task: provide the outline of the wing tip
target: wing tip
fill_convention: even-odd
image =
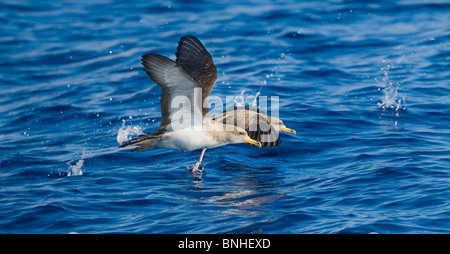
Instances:
[[[149,53],[142,56],[142,65],[144,66],[143,70],[147,73],[152,80],[160,86],[163,87],[167,86],[167,82],[166,78],[164,74],[166,69],[173,68],[177,67],[177,64],[172,60],[164,56],[157,54],[153,53]]]

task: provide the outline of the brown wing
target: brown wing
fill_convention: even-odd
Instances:
[[[203,116],[209,112],[208,105],[208,98],[217,79],[217,70],[214,65],[212,57],[201,42],[195,37],[191,35],[186,35],[181,38],[176,54],[176,63],[187,71],[202,87],[202,102],[204,106],[202,110]]]
[[[267,118],[270,117],[257,108],[255,107],[250,108],[246,107],[233,107],[235,108],[230,108],[225,111],[224,112],[213,117],[213,120],[227,124],[238,126],[246,130],[250,138],[261,142],[262,146],[271,147],[278,147],[281,142],[278,131],[269,123]],[[244,120],[242,123],[242,118]]]
[[[194,88],[201,87],[201,85],[183,68],[170,59],[161,55],[155,54],[145,54],[142,59],[142,63],[144,66],[144,70],[156,84],[162,87],[162,93],[160,101],[161,107],[161,114],[162,116],[160,128],[162,130],[166,129],[174,121],[173,117],[174,113],[181,109],[171,107],[172,100],[176,97],[188,100],[182,104],[185,105],[192,105],[189,111],[194,110],[195,112],[190,113],[200,112],[202,105],[199,97],[198,100],[194,94]]]
[[[247,110],[249,117],[248,126],[246,126],[246,130],[250,138],[254,139],[261,142],[262,146],[269,147],[277,147],[280,145],[281,141],[279,137],[279,133],[269,122],[266,115],[263,113],[258,113],[255,111]]]

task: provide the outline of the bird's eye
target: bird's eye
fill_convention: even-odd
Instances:
[[[241,131],[237,134],[242,135],[246,134],[245,133]]]

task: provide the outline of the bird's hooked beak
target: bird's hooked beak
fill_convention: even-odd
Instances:
[[[294,134],[296,134],[296,131],[293,129],[287,128],[284,124],[281,128],[280,126],[280,131],[286,132]]]
[[[243,139],[243,140],[247,143],[251,145],[258,146],[260,148],[262,147],[262,143],[259,141],[252,139],[248,136]]]

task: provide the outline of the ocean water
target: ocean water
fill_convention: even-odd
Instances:
[[[248,1],[57,1],[5,0],[0,3],[0,171],[0,233],[381,233],[450,233],[450,4],[446,1],[314,1]],[[162,91],[141,69],[141,55],[152,52],[174,58],[177,42],[185,34],[193,34],[203,42],[213,56],[219,76],[212,94],[224,98],[228,96],[279,96],[279,114],[287,126],[296,130],[298,135],[281,133],[281,147],[260,149],[243,144],[206,150],[201,174],[190,171],[201,151],[183,152],[175,150],[159,149],[138,153],[118,148],[119,143],[158,128],[160,119],[159,97]]]

